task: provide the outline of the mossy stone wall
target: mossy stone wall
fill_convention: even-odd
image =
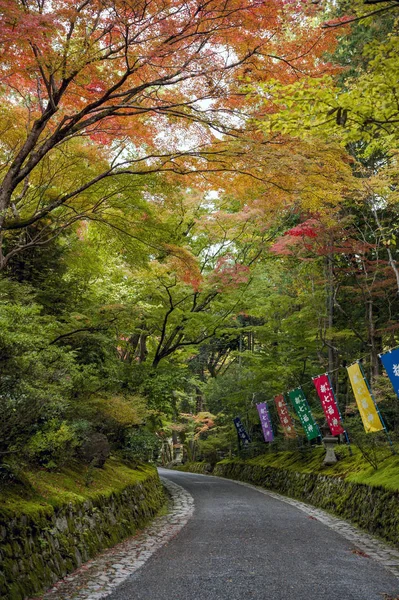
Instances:
[[[213,469],[212,465],[210,463],[200,462],[188,462],[183,465],[173,467],[173,470],[177,470],[179,471],[196,473],[201,474],[208,474],[212,473]]]
[[[57,508],[47,505],[40,511],[36,510],[34,514],[3,514],[0,508],[0,600],[21,600],[38,594],[72,571],[100,551],[119,542],[147,523],[157,512],[165,501],[164,492],[155,468],[142,482],[127,486],[124,490],[79,503],[73,503]]]
[[[291,470],[259,465],[255,465],[236,460],[219,462],[213,471],[213,475],[229,478],[254,484],[306,502],[329,511],[352,522],[368,532],[381,537],[399,547],[399,492],[388,490],[382,487],[350,482],[342,478],[308,473],[302,473]]]

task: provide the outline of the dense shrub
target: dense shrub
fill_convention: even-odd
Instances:
[[[154,434],[146,430],[132,430],[126,434],[124,447],[123,451],[125,458],[134,462],[143,461],[155,461],[158,457],[162,444],[160,439]]]
[[[79,444],[79,440],[77,434],[69,424],[64,421],[60,423],[55,420],[51,420],[46,424],[45,428],[36,432],[29,441],[26,447],[26,453],[30,461],[44,466],[48,468],[55,468],[63,465],[72,459]]]

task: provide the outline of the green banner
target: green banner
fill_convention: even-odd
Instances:
[[[314,439],[320,435],[320,432],[318,427],[311,412],[305,396],[301,388],[300,387],[288,392],[288,395],[296,413],[301,421],[302,426],[305,431],[308,440]]]

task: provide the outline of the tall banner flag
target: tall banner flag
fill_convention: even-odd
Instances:
[[[259,415],[263,433],[265,441],[268,442],[273,442],[274,438],[269,411],[266,402],[257,404],[257,408]]]
[[[385,429],[376,408],[374,401],[372,397],[366,380],[362,371],[359,363],[355,363],[347,368],[348,374],[356,401],[366,433],[375,432]]]
[[[320,435],[320,432],[317,424],[311,412],[305,396],[301,388],[299,387],[287,393],[289,397],[305,431],[308,440],[314,439]]]
[[[249,445],[247,444],[251,443],[251,439],[245,429],[239,417],[235,417],[233,421],[235,426],[237,430],[238,435],[240,439],[243,443],[245,445]]]
[[[297,436],[293,422],[283,395],[282,394],[275,397],[274,400],[284,435],[287,438],[296,438]]]
[[[329,427],[332,435],[335,436],[342,434],[345,432],[344,428],[341,423],[341,418],[330,380],[327,374],[323,374],[312,379],[315,386]]]
[[[379,356],[387,373],[389,377],[393,387],[397,395],[399,396],[399,349],[392,350]]]

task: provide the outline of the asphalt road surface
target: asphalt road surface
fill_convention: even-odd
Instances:
[[[251,489],[227,480],[182,472],[161,470],[160,474],[183,487],[191,493],[195,501],[194,515],[177,536],[150,558],[146,564],[108,596],[107,600],[337,600],[390,600],[399,596],[399,580],[381,565],[373,560],[353,552],[354,546],[336,532],[292,506]]]

